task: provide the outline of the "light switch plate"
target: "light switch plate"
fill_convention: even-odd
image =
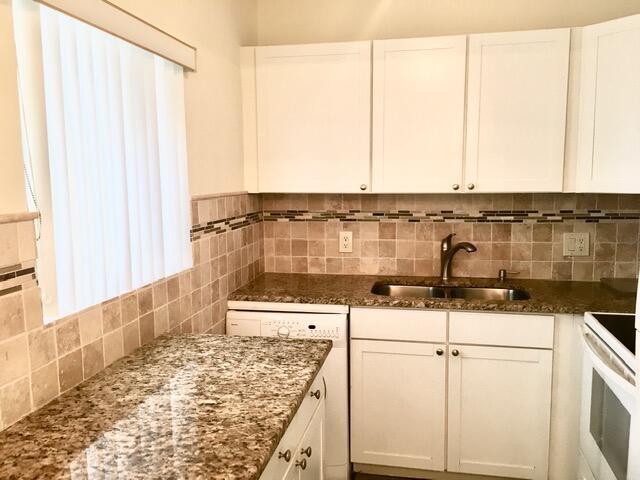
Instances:
[[[351,231],[343,231],[339,233],[339,253],[351,253],[353,250],[353,239]]]
[[[565,233],[563,236],[563,256],[589,256],[589,233],[584,233]]]

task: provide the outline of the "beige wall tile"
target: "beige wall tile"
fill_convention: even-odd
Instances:
[[[101,306],[95,306],[80,313],[78,316],[81,343],[83,346],[93,342],[102,336],[102,310]]]
[[[140,335],[140,341],[142,345],[152,342],[155,337],[155,326],[154,313],[153,311],[141,316],[139,321]]]
[[[169,317],[168,306],[166,305],[154,312],[154,321],[155,323],[154,330],[156,337],[161,335],[165,333],[169,330]]]
[[[34,226],[33,220],[26,222],[21,222],[16,225],[17,229],[17,234],[19,254],[19,261],[24,262],[36,259],[36,244]]]
[[[21,377],[28,374],[29,369],[28,348],[27,338],[26,334],[22,334],[0,343],[0,386],[16,380]]]
[[[138,303],[139,315],[141,316],[153,310],[153,290],[151,287],[147,287],[140,290],[138,290]]]
[[[594,264],[590,262],[585,262],[583,263],[574,263],[573,265],[572,280],[577,281],[589,281],[593,280]]]
[[[0,388],[0,413],[3,426],[11,425],[30,412],[31,408],[30,383],[27,376],[13,383]]]
[[[0,296],[0,341],[8,339],[25,331],[24,311],[22,294],[20,291],[7,295]]]
[[[103,336],[104,360],[105,366],[109,365],[120,358],[124,355],[123,334],[123,328],[119,328]]]
[[[121,306],[121,302],[119,298],[102,304],[102,317],[103,333],[107,333],[115,330],[122,325]]]
[[[167,282],[163,280],[164,281],[157,282],[153,287],[153,305],[154,309],[160,308],[162,306],[167,304],[168,298],[167,286]]]
[[[552,273],[552,278],[555,280],[570,280],[572,276],[572,262],[553,262]]]
[[[28,334],[29,354],[31,371],[36,370],[56,359],[56,350],[55,327],[49,327],[33,331]]]
[[[65,355],[81,346],[79,323],[77,317],[71,317],[55,323],[57,351],[58,357]]]
[[[125,324],[131,322],[139,317],[138,305],[137,292],[132,292],[132,293],[125,295],[121,298],[121,309],[122,323]]]
[[[320,257],[310,257],[308,260],[308,269],[309,273],[326,273],[326,263],[324,258]]]
[[[23,303],[25,315],[25,321],[26,329],[30,330],[41,327],[43,324],[43,314],[41,294],[40,288],[36,286],[36,287],[23,290]]]
[[[387,257],[392,258],[396,257],[396,242],[391,240],[379,240],[379,253],[380,257]]]
[[[138,319],[136,321],[126,324],[123,328],[123,338],[124,354],[127,355],[133,351],[140,346],[139,325]]]
[[[57,370],[57,362],[53,361],[47,365],[33,372],[31,376],[31,386],[33,401],[33,407],[38,408],[44,405],[59,395],[59,390]]]
[[[167,281],[168,301],[170,302],[180,297],[180,288],[179,279],[178,275],[168,279]]]
[[[60,389],[61,393],[79,384],[83,379],[83,373],[82,350],[78,349],[58,359],[58,374]]]
[[[82,348],[83,375],[85,380],[91,377],[100,371],[104,369],[104,356],[103,339],[101,338],[87,345]]]
[[[15,223],[7,223],[5,224],[0,224],[0,268],[12,265],[19,263],[19,250],[18,243],[17,228]]]
[[[630,244],[618,243],[616,249],[616,262],[636,262],[637,257],[638,244]]]

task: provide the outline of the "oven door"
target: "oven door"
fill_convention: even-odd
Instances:
[[[584,359],[583,366],[583,380],[580,448],[587,464],[596,480],[627,480],[633,478],[630,469],[630,431],[636,407],[634,376],[632,371],[610,351],[606,345],[589,327],[585,326],[583,338]]]

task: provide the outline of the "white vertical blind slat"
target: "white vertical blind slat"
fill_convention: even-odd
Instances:
[[[189,198],[187,182],[183,71],[181,67],[53,10],[41,6],[41,25],[46,109],[52,189],[52,202],[58,295],[56,312],[59,317],[82,309],[190,267],[191,255],[189,236]]]

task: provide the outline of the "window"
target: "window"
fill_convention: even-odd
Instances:
[[[37,266],[44,299],[45,317],[50,320],[70,314],[190,267],[192,262],[189,237],[190,215],[187,176],[183,68],[167,60],[66,15],[28,0],[14,0],[15,25],[21,97],[26,170],[42,215],[42,228],[38,243],[39,257]]]

